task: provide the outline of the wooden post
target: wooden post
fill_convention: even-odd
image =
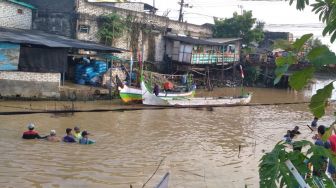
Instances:
[[[264,78],[264,84],[267,85],[267,81],[269,72],[269,68],[267,64],[266,64]]]

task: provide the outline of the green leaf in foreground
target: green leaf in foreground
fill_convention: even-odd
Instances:
[[[323,116],[325,113],[325,109],[327,100],[331,97],[332,91],[334,89],[333,84],[333,82],[332,82],[326,86],[322,89],[317,90],[317,92],[316,94],[312,96],[311,101],[309,107],[314,116],[319,118]]]
[[[308,67],[300,71],[295,72],[291,77],[290,75],[289,82],[290,86],[296,90],[300,90],[304,88],[310,79],[312,78],[315,71],[315,68],[313,67]]]
[[[309,53],[307,55],[308,60],[312,61],[313,60],[316,58],[317,58],[323,54],[324,54],[329,51],[329,48],[326,46],[319,46],[317,47],[316,47],[309,51]]]
[[[318,67],[329,64],[336,64],[336,57],[335,53],[330,51],[329,49],[325,49],[321,48],[322,49],[316,49],[316,51],[313,51],[314,49],[308,54],[308,58],[314,66]]]
[[[286,73],[289,67],[289,65],[287,64],[285,64],[281,66],[277,66],[275,70],[276,79],[274,81],[274,85],[276,85],[281,79],[282,75]]]
[[[297,60],[295,56],[294,57],[292,53],[288,53],[291,55],[284,57],[278,57],[276,60],[276,65],[279,66],[283,66],[287,64],[290,65],[297,63]]]
[[[305,43],[314,35],[312,34],[307,34],[303,35],[300,39],[298,39],[294,42],[293,46],[297,53],[298,52],[302,49],[302,48]]]

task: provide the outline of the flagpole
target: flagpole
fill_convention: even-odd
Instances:
[[[242,77],[241,82],[241,94],[243,97],[244,93],[244,88],[243,84],[244,80],[244,73],[242,67],[242,65],[240,65],[241,79]]]
[[[132,78],[132,74],[133,60],[133,53],[131,52],[130,66],[129,82],[129,86],[131,86]]]

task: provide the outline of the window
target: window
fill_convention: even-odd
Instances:
[[[17,9],[17,13],[19,14],[23,14],[23,10],[21,9]]]
[[[86,25],[79,25],[78,31],[81,33],[89,33],[90,29],[90,26]]]

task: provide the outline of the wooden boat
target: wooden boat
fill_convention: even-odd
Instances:
[[[141,87],[143,92],[142,96],[143,98],[142,102],[144,105],[161,106],[177,106],[196,107],[201,106],[199,107],[206,106],[235,106],[244,105],[248,104],[251,100],[252,94],[248,94],[244,96],[231,97],[210,97],[188,98],[161,98],[155,95],[148,90],[144,82],[142,80],[141,85]]]
[[[119,91],[120,98],[121,98],[123,102],[127,103],[136,102],[140,102],[143,100],[142,96],[142,92],[141,88],[137,88],[129,87],[126,85],[122,86],[124,87],[118,87]],[[158,96],[159,97],[164,99],[175,98],[179,98],[181,97],[186,98],[190,98],[194,96],[195,94],[195,89],[192,90],[188,92],[160,92]]]

